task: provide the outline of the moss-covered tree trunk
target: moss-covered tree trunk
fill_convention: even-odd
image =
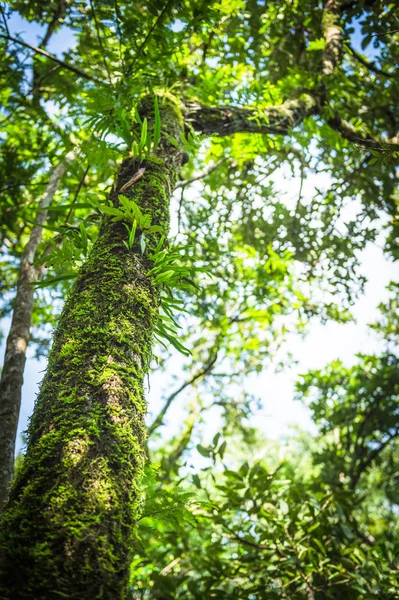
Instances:
[[[9,502],[1,522],[0,541],[0,599],[5,600],[46,600],[61,598],[84,600],[125,598],[133,527],[137,510],[137,492],[144,461],[144,417],[146,410],[143,383],[150,359],[153,331],[158,314],[159,293],[146,273],[152,265],[147,255],[154,249],[161,233],[148,235],[146,252],[142,255],[138,243],[129,251],[123,243],[128,234],[123,223],[107,220],[101,228],[98,239],[67,300],[55,335],[47,372],[42,385],[30,426],[26,457],[12,487]],[[132,177],[139,167],[145,167],[145,175],[124,193],[138,204],[166,234],[169,222],[169,202],[181,153],[163,137],[156,155],[140,163],[133,159],[125,160],[119,172],[113,198],[117,202],[117,191]],[[162,113],[163,130],[175,139],[180,138],[181,124],[178,112],[170,104]]]

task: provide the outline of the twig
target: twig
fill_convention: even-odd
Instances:
[[[189,379],[184,382],[179,388],[168,397],[162,409],[156,418],[153,422],[148,429],[149,436],[159,427],[163,424],[163,420],[170,406],[176,397],[185,389],[194,383],[194,382],[210,373],[216,362],[218,357],[218,339],[216,343],[217,350],[214,349],[214,354],[212,357],[204,367]]]
[[[378,456],[387,446],[392,440],[399,436],[399,429],[395,429],[394,433],[390,434],[386,440],[377,447],[374,451],[370,453],[369,457],[364,461],[360,463],[357,472],[354,476],[350,483],[349,487],[352,491],[355,488],[360,478],[363,473],[372,463]]]
[[[67,215],[65,220],[65,224],[68,224],[70,218],[75,209],[74,206],[76,203],[78,199],[81,190],[84,184],[84,182],[90,168],[90,164],[88,164],[80,180],[73,199],[72,202],[72,206],[69,211]]]
[[[119,49],[119,54],[122,65],[122,70],[124,74],[125,72],[125,67],[126,67],[123,56],[122,51],[122,34],[120,26],[120,13],[118,4],[117,0],[114,0],[115,16],[117,35],[118,33]]]
[[[184,200],[184,195],[185,187],[183,186],[181,186],[181,193],[179,202],[177,218],[178,224],[178,232],[180,235],[181,216],[182,208]]]
[[[46,32],[41,42],[40,43],[39,48],[45,48],[50,38],[54,32],[57,25],[60,19],[64,16],[66,10],[67,0],[60,0],[59,4],[55,12],[54,16],[52,20],[49,24]]]
[[[387,32],[377,33],[372,34],[371,37],[375,37],[379,36],[390,35],[390,34],[399,32],[399,29],[395,29]]]
[[[384,70],[380,69],[372,62],[367,60],[353,48],[347,43],[347,47],[354,57],[360,63],[369,70],[375,73],[389,78],[394,78],[396,73],[388,73]]]
[[[76,74],[88,80],[93,81],[102,85],[108,85],[105,81],[101,80],[94,76],[87,73],[81,69],[63,61],[55,56],[40,48],[31,45],[23,41],[8,35],[0,34],[0,38],[2,38],[23,46],[31,50],[37,54],[44,56],[49,59]]]
[[[173,5],[174,0],[168,0],[168,1],[163,8],[161,12],[153,24],[139,48],[129,68],[127,69],[126,76],[129,76],[132,72],[133,68],[135,65],[143,49],[150,37],[154,30],[160,22],[167,11],[169,7]]]
[[[178,557],[173,560],[161,571],[160,570],[159,576],[166,576],[173,568],[176,565],[180,562],[181,558],[179,557]]]
[[[90,1],[90,5],[95,25],[98,42],[99,46],[101,50],[104,66],[108,76],[108,79],[111,86],[112,84],[111,73],[110,73],[106,57],[106,54],[102,43],[100,31],[96,13],[93,1],[91,0]]]
[[[2,17],[2,19],[4,23],[4,27],[8,37],[10,34],[6,18],[4,12],[3,8],[0,4],[0,13]]]
[[[228,157],[224,157],[218,161],[208,169],[201,172],[196,176],[189,179],[183,180],[178,182],[175,187],[176,189],[182,187],[184,187],[196,181],[204,178],[208,176],[213,172],[224,162],[228,159]]]

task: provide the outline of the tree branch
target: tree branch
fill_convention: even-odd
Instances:
[[[67,5],[69,0],[60,0],[58,5],[54,13],[53,19],[49,24],[46,32],[38,48],[44,49],[59,23],[60,19],[62,19],[65,14]]]
[[[156,418],[153,422],[148,429],[148,435],[150,435],[159,427],[163,424],[163,420],[170,406],[176,397],[185,389],[194,383],[194,382],[210,373],[214,366],[217,360],[218,356],[218,349],[214,349],[213,353],[205,366],[199,371],[189,379],[184,382],[180,387],[167,398],[163,407]]]
[[[6,17],[2,6],[0,4],[0,13],[2,17],[3,22],[5,30],[7,34],[8,37],[10,34]]]
[[[326,0],[324,4],[322,23],[323,36],[326,43],[322,58],[322,71],[323,75],[328,76],[332,74],[339,64],[342,48],[343,39],[342,38],[342,29],[340,25],[340,16],[338,0]]]
[[[70,71],[83,78],[90,81],[93,81],[102,85],[108,85],[107,82],[101,80],[94,76],[87,73],[78,67],[65,62],[53,55],[49,53],[45,50],[31,45],[23,41],[8,35],[0,34],[0,38],[2,38],[23,46],[31,50],[37,54],[44,56],[49,59]]]
[[[389,73],[379,68],[372,62],[367,60],[359,53],[353,48],[352,48],[350,44],[346,44],[348,49],[358,62],[362,64],[366,68],[370,71],[388,78],[395,78],[395,73]]]
[[[261,116],[256,110],[237,107],[209,107],[193,104],[186,106],[186,120],[191,123],[195,130],[206,135],[216,134],[223,136],[241,133],[279,134],[284,135],[288,133],[290,129],[300,123],[308,116],[315,114],[318,109],[317,99],[309,94],[303,94],[300,98],[289,100],[278,106],[272,106],[266,109]]]
[[[111,74],[109,69],[105,50],[102,42],[100,29],[94,4],[93,0],[89,0],[91,10],[93,18],[95,25],[97,39],[99,46],[106,73],[107,73],[109,83],[112,85],[112,81]]]
[[[169,453],[168,460],[169,465],[173,465],[176,466],[179,460],[183,454],[187,447],[190,442],[194,428],[198,418],[201,413],[203,409],[200,405],[197,398],[191,403],[188,418],[186,419],[184,431],[180,435],[179,440],[177,446]]]
[[[67,154],[65,158],[52,172],[46,189],[38,204],[38,211],[36,215],[36,222],[31,232],[30,237],[22,253],[19,271],[19,277],[10,330],[8,334],[3,368],[0,381],[0,508],[7,501],[9,486],[13,477],[15,442],[20,408],[22,383],[32,316],[34,288],[31,284],[37,282],[40,277],[40,273],[34,264],[35,255],[42,237],[43,226],[47,217],[48,208],[59,186],[68,164],[75,157],[72,151]]]
[[[137,51],[136,55],[133,60],[131,64],[127,69],[126,76],[129,76],[132,72],[135,65],[142,51],[153,32],[164,16],[168,10],[173,4],[175,0],[168,0],[162,9],[160,14],[158,16],[148,32],[144,40]]]
[[[377,139],[366,132],[359,132],[352,124],[336,115],[336,116],[327,120],[327,123],[341,134],[343,138],[355,144],[363,146],[372,149],[379,150],[386,149],[387,146],[398,147],[399,149],[399,133],[391,138],[383,139]]]
[[[399,429],[396,429],[393,433],[389,435],[387,439],[383,442],[373,451],[369,455],[367,459],[360,463],[357,472],[353,477],[350,482],[349,488],[352,490],[355,488],[361,476],[366,469],[371,466],[372,463],[379,455],[388,445],[392,440],[399,436]]]
[[[201,172],[197,175],[195,177],[177,182],[175,189],[182,187],[185,187],[190,184],[196,181],[204,178],[208,176],[218,168],[221,164],[227,160],[227,157],[224,157],[218,161],[208,169]]]

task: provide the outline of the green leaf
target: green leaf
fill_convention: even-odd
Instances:
[[[37,288],[44,288],[52,285],[59,282],[69,280],[75,279],[78,275],[78,273],[72,273],[67,273],[66,274],[52,277],[48,277],[44,279],[39,282],[35,282],[28,285],[32,285]]]
[[[169,270],[156,276],[154,279],[154,283],[156,284],[164,282],[170,279],[174,276],[175,272],[173,270]]]
[[[149,233],[162,233],[163,229],[162,227],[158,225],[154,225],[149,228]]]
[[[210,450],[207,448],[206,448],[200,444],[198,444],[197,447],[198,452],[203,456],[205,457],[209,457],[210,455]]]
[[[86,257],[87,254],[88,246],[88,242],[87,233],[85,227],[83,223],[80,223],[79,227],[81,236],[83,252]]]
[[[141,134],[140,143],[139,145],[141,151],[145,146],[147,142],[147,135],[148,127],[147,118],[144,118],[141,129]]]
[[[159,107],[158,98],[155,94],[154,97],[154,127],[153,144],[153,148],[155,151],[159,143],[161,135],[161,121]]]
[[[227,446],[227,441],[224,441],[221,445],[218,451],[218,452],[220,456],[222,460]]]
[[[197,474],[193,474],[192,477],[193,482],[194,484],[197,488],[201,488],[201,482],[199,476]]]
[[[116,208],[105,205],[106,206],[102,206],[100,210],[105,214],[112,215],[118,217],[119,220],[121,220],[125,217],[125,213],[122,211]]]

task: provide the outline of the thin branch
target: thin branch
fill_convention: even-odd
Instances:
[[[112,85],[112,80],[106,57],[106,54],[102,43],[100,30],[96,12],[95,9],[94,4],[92,0],[90,0],[90,5],[95,25],[96,33],[99,46],[101,50],[102,57],[106,73],[107,73],[110,85]]]
[[[125,67],[126,67],[123,56],[122,51],[122,34],[120,26],[121,17],[120,16],[120,12],[117,0],[114,0],[115,16],[116,25],[116,29],[118,37],[119,45],[119,56],[121,61],[123,74],[124,72],[125,74]]]
[[[47,185],[50,181],[42,181],[44,182],[30,183],[32,184],[19,182],[11,185],[6,185],[2,188],[0,188],[1,192],[5,192],[22,186],[27,189],[33,187]],[[4,212],[8,212],[18,210],[22,207],[31,204],[35,200],[31,200],[18,206],[14,206],[6,207]]]
[[[178,224],[178,233],[180,233],[181,229],[181,216],[184,199],[184,195],[185,187],[183,186],[182,185],[181,190],[180,198],[179,202],[177,218]]]
[[[360,1],[356,0],[351,0],[347,2],[340,3],[340,11],[343,13],[354,8],[358,7]],[[368,8],[374,5],[379,0],[366,0],[365,5]]]
[[[373,547],[375,544],[375,539],[372,535],[368,535],[363,532],[360,530],[357,522],[354,516],[349,513],[344,508],[343,511],[347,520],[348,521],[358,537],[365,543],[370,547]]]
[[[352,124],[336,115],[335,117],[327,120],[327,123],[341,134],[343,138],[355,144],[363,146],[371,149],[380,150],[385,149],[390,146],[399,148],[399,134],[387,139],[379,139],[375,138],[366,132],[359,132]]]
[[[148,32],[144,40],[137,51],[135,56],[129,68],[127,69],[126,76],[129,76],[132,72],[135,65],[139,57],[150,37],[157,26],[161,21],[164,16],[168,10],[173,4],[175,0],[168,0],[165,5]]]
[[[380,36],[391,35],[391,34],[399,32],[399,29],[393,29],[395,30],[386,31],[388,32],[376,33],[372,34],[371,37],[376,37]]]
[[[49,24],[46,32],[38,48],[44,49],[49,41],[57,26],[61,18],[65,15],[67,4],[67,0],[60,0],[57,8],[55,12],[52,20]]]
[[[209,359],[208,363],[199,371],[189,379],[184,382],[180,387],[167,398],[163,407],[156,418],[153,422],[148,429],[148,435],[150,435],[159,427],[163,424],[163,420],[168,410],[172,403],[179,394],[196,381],[204,377],[211,372],[217,360],[218,356],[218,349],[215,352],[215,348],[213,351],[214,352],[213,356]],[[218,348],[218,344],[214,345]]]
[[[68,224],[71,217],[75,209],[74,206],[77,202],[80,192],[84,184],[87,175],[90,168],[90,164],[88,164],[84,171],[80,180],[73,199],[72,201],[72,205],[66,217],[65,221],[65,225]]]
[[[189,179],[184,180],[180,181],[176,184],[175,189],[182,187],[185,187],[196,181],[204,178],[208,176],[213,172],[223,163],[228,159],[228,157],[224,157],[218,161],[213,165],[209,168],[201,172],[196,176]]]
[[[4,25],[4,26],[7,36],[10,36],[9,28],[8,27],[7,20],[5,16],[3,8],[0,3],[0,14],[1,14]]]
[[[363,463],[360,463],[356,475],[352,479],[349,486],[352,491],[355,488],[361,476],[367,468],[371,466],[372,463],[379,455],[388,445],[392,440],[399,436],[399,431],[397,428],[394,433],[390,434],[387,439],[376,448]]]
[[[171,570],[172,572],[173,567],[177,565],[181,561],[181,557],[176,557],[178,558],[173,559],[170,563],[159,572],[159,576],[166,576],[168,575]]]
[[[370,71],[374,72],[376,74],[381,75],[388,78],[394,78],[396,73],[389,73],[379,68],[372,62],[367,60],[359,53],[349,44],[346,45],[348,49],[359,63],[360,63]]]
[[[75,209],[74,206],[77,202],[80,192],[84,184],[85,179],[90,168],[90,164],[88,164],[80,180],[73,199],[71,204],[72,206],[67,214],[63,224],[64,227],[67,226],[73,213]],[[51,243],[48,243],[43,250],[40,257],[41,260],[49,254],[52,248]],[[63,234],[61,233],[54,238],[56,242],[61,242],[63,238]]]
[[[185,451],[187,447],[190,442],[194,428],[199,416],[204,410],[198,401],[198,397],[191,403],[188,417],[185,423],[186,426],[184,431],[180,434],[177,446],[169,453],[168,462],[171,466],[176,466],[179,460]]]
[[[23,41],[8,35],[0,34],[0,38],[2,38],[23,46],[31,50],[35,53],[44,56],[53,61],[70,71],[87,80],[96,82],[102,85],[108,85],[106,81],[101,80],[94,76],[89,74],[77,67],[63,61],[55,56],[40,48],[31,45]]]
[[[260,550],[271,550],[271,546],[259,544],[258,543],[247,540],[246,539],[241,537],[237,534],[230,534],[223,532],[222,531],[222,536],[228,539],[231,539],[239,542],[247,546]]]

